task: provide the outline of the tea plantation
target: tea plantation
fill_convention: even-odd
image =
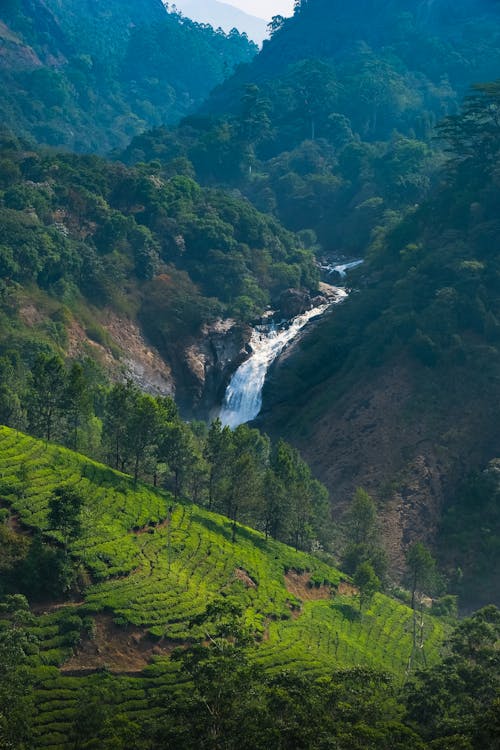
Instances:
[[[80,601],[43,603],[35,608],[36,616],[32,630],[39,643],[30,660],[36,687],[36,739],[38,747],[63,747],[83,683],[92,687],[105,671],[116,684],[119,710],[138,721],[162,710],[167,694],[180,683],[179,666],[168,657],[173,648],[203,640],[204,630],[192,620],[205,611],[208,604],[224,596],[237,601],[244,609],[246,620],[256,634],[251,658],[271,672],[293,668],[318,674],[345,667],[363,665],[385,670],[402,683],[413,652],[413,613],[407,606],[379,593],[360,616],[357,596],[340,572],[316,558],[265,538],[261,533],[239,525],[234,544],[229,520],[197,506],[174,502],[172,497],[68,450],[36,440],[0,426],[0,500],[23,533],[30,534],[40,530],[57,545],[62,543],[58,532],[48,530],[48,505],[51,492],[60,485],[74,485],[84,497],[81,536],[69,545],[72,558],[80,563],[84,592]],[[421,658],[429,665],[437,660],[446,627],[438,618],[425,615],[420,625]],[[122,661],[108,658],[102,634],[117,641],[116,652],[127,651]],[[147,641],[149,650],[134,663],[134,637],[138,648]],[[87,658],[95,638],[101,648]]]

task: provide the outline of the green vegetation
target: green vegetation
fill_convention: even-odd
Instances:
[[[58,398],[59,362],[52,373],[38,371],[40,359],[52,352],[65,355],[72,347],[87,377],[103,382],[96,360],[116,378],[121,359],[128,355],[104,326],[110,314],[133,322],[175,368],[174,376],[182,382],[184,352],[187,338],[201,336],[203,325],[221,316],[232,316],[241,322],[257,317],[290,286],[317,287],[318,277],[311,250],[297,237],[282,228],[275,220],[258,212],[246,201],[213,189],[203,189],[186,173],[182,163],[164,172],[159,165],[145,165],[130,169],[95,158],[31,150],[26,143],[5,132],[0,135],[0,222],[3,230],[0,245],[0,398],[4,421],[15,425],[21,411],[20,394],[33,377],[38,384],[40,408],[37,419],[46,421],[48,440],[54,415],[50,401]],[[73,398],[86,398],[81,389],[78,365],[73,371]]]
[[[181,154],[190,160],[201,183],[237,186],[260,209],[275,214],[290,230],[314,230],[322,250],[361,257],[373,237],[396,222],[425,197],[443,157],[433,138],[437,121],[456,111],[469,85],[496,77],[500,68],[498,7],[484,0],[448,8],[448,0],[437,0],[427,7],[405,0],[384,3],[358,0],[354,7],[337,0],[306,0],[297,3],[292,19],[276,19],[273,36],[258,56],[215,90],[197,115],[186,118],[174,131],[161,128],[135,137],[123,156],[130,162],[159,159],[167,163]]]
[[[415,424],[440,446],[439,454],[454,482],[463,470],[460,455],[466,467],[478,469],[498,454],[496,381],[499,375],[499,353],[496,322],[500,315],[499,270],[494,238],[499,234],[495,164],[500,147],[496,120],[499,104],[499,83],[477,87],[468,98],[461,113],[444,121],[440,131],[449,158],[441,173],[441,183],[421,205],[389,232],[374,237],[363,269],[353,277],[359,289],[334,316],[317,327],[300,352],[280,374],[279,392],[273,396],[271,383],[266,397],[280,402],[279,427],[291,436],[313,434],[318,416],[333,409],[348,392],[393,367],[411,367],[411,397],[399,416],[409,433]],[[492,595],[498,596],[495,533],[487,530],[490,552],[483,551],[483,536],[474,532],[483,522],[470,523],[470,512],[461,512],[478,493],[470,483],[467,489],[450,493],[447,513],[440,537],[441,560],[446,562],[448,573],[454,581],[455,591],[465,591],[460,582],[461,561],[480,560],[484,576],[478,586],[488,594],[483,598],[475,599],[471,578],[466,585],[473,602],[487,603]],[[486,529],[494,529],[496,495],[480,490]],[[470,415],[458,406],[469,403]],[[472,461],[469,454],[480,446]],[[401,446],[393,445],[397,454]]]
[[[412,654],[411,609],[379,593],[359,614],[356,595],[340,588],[342,577],[338,571],[316,558],[283,545],[239,524],[234,542],[233,521],[159,491],[59,446],[47,444],[6,428],[0,428],[0,493],[9,519],[16,518],[30,534],[28,550],[23,544],[18,551],[22,561],[5,561],[4,587],[19,591],[36,574],[33,565],[37,556],[42,563],[44,554],[59,551],[70,558],[75,575],[67,590],[55,595],[67,598],[69,592],[84,598],[81,603],[69,602],[26,624],[26,632],[38,642],[28,657],[32,680],[36,680],[35,746],[61,747],[72,720],[81,721],[76,712],[80,691],[95,685],[110,686],[106,701],[116,702],[128,722],[162,715],[169,690],[185,681],[177,661],[158,655],[154,665],[135,678],[84,677],[85,655],[70,668],[75,677],[58,673],[77,645],[96,637],[94,618],[111,617],[123,633],[145,630],[157,639],[160,655],[164,645],[196,644],[219,627],[217,612],[224,601],[241,612],[241,624],[252,637],[245,648],[245,658],[272,680],[279,680],[282,669],[299,670],[313,680],[336,669],[365,665],[402,679]],[[424,654],[429,664],[435,664],[447,627],[431,615],[424,615]],[[58,513],[62,502],[72,507],[78,521],[61,528]],[[54,601],[54,592],[44,591],[45,602]],[[14,535],[25,538],[25,532],[17,530]]]
[[[460,485],[469,470],[500,454],[498,391],[500,352],[500,262],[497,256],[500,82],[475,86],[459,113],[459,102],[475,75],[486,81],[499,73],[499,8],[485,0],[358,2],[355,9],[336,0],[297,0],[293,19],[274,18],[272,38],[252,63],[255,48],[236,32],[225,35],[166,11],[159,0],[106,2],[106,10],[74,0],[6,0],[0,11],[0,114],[8,128],[0,132],[0,414],[0,473],[0,749],[157,750],[492,750],[498,746],[500,613],[491,605],[457,624],[457,601],[485,603],[498,595],[498,460]],[[328,478],[342,474],[340,504],[354,493],[345,518],[332,520],[329,494],[294,447],[245,425],[231,431],[220,423],[183,422],[173,398],[147,394],[127,380],[119,361],[129,343],[117,345],[106,320],[131,324],[171,365],[182,405],[182,363],[218,318],[233,318],[242,329],[275,305],[288,287],[314,291],[320,278],[312,251],[365,256],[365,265],[351,278],[357,292],[292,354],[279,378],[279,410],[271,418],[312,453],[323,443],[314,467],[329,462]],[[124,163],[32,147],[32,139],[81,151],[120,149]],[[390,597],[388,566],[404,549],[407,590]],[[451,595],[428,547],[418,540],[435,531]],[[398,515],[391,547],[385,551],[379,514]],[[370,385],[389,373],[383,389],[404,405],[371,398]],[[449,494],[439,529],[437,519],[446,476]],[[334,411],[341,427],[332,437],[328,421]],[[199,110],[209,88],[229,77]],[[367,462],[363,452],[366,433],[373,449]],[[386,409],[394,425],[378,424]]]
[[[205,25],[194,23],[175,13],[167,13],[160,0],[140,2],[110,0],[104,9],[95,4],[83,5],[75,0],[65,0],[64,5],[52,0],[8,0],[0,8],[0,67],[3,85],[0,95],[0,120],[20,135],[33,138],[36,142],[81,151],[104,153],[115,147],[123,148],[132,136],[150,127],[173,122],[197,108],[214,86],[226,77],[241,63],[250,61],[258,49],[246,37],[234,31],[226,35]]]

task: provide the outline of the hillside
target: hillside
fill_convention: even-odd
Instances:
[[[14,384],[0,365],[0,380],[21,394],[23,383],[38,354],[50,348],[73,360],[92,360],[95,367],[114,379],[129,377],[151,393],[174,393],[185,412],[206,414],[218,401],[231,373],[244,354],[249,335],[248,322],[262,314],[270,304],[278,305],[281,293],[292,285],[315,290],[319,279],[310,248],[276,221],[256,211],[248,201],[222,191],[202,188],[193,178],[190,168],[182,159],[163,170],[158,163],[130,169],[96,158],[40,151],[7,133],[0,133],[0,220],[3,230],[0,252],[0,314],[1,318],[0,351],[3,356],[17,350],[15,367],[21,366]]]
[[[476,566],[469,564],[468,582],[462,581],[461,551],[465,537],[454,512],[469,472],[482,472],[499,453],[495,388],[497,299],[495,290],[496,266],[488,244],[497,234],[494,203],[487,190],[495,191],[496,176],[481,173],[483,161],[494,160],[495,128],[485,117],[485,104],[474,100],[460,136],[450,130],[470,85],[499,76],[499,4],[489,2],[450,4],[444,0],[428,3],[358,1],[354,6],[319,0],[299,3],[293,18],[276,22],[272,37],[255,60],[214,91],[196,117],[189,117],[174,130],[159,129],[134,139],[123,157],[131,162],[156,157],[167,162],[180,152],[190,161],[201,183],[231,185],[310,242],[321,259],[366,257],[366,263],[351,279],[356,290],[346,306],[302,343],[302,354],[284,357],[271,376],[262,421],[264,428],[298,443],[331,492],[335,509],[345,510],[357,484],[377,493],[385,520],[394,576],[400,574],[407,545],[417,537],[436,545],[446,507],[454,518],[454,547],[440,546],[448,576],[472,605],[498,597],[495,523],[486,526],[490,550]],[[476,175],[461,174],[454,183],[446,166],[449,148],[455,162],[473,162],[476,145]],[[448,115],[448,132],[437,125]],[[475,132],[485,125],[483,141]],[[477,538],[472,547],[482,556]]]
[[[498,321],[499,309],[498,258],[494,249],[500,229],[498,221],[497,163],[499,144],[496,116],[499,104],[499,83],[481,87],[468,99],[461,114],[446,120],[440,131],[450,157],[438,188],[398,226],[373,242],[364,267],[351,278],[357,290],[337,316],[316,329],[308,341],[276,371],[267,391],[267,409],[262,424],[296,440],[330,489],[336,506],[342,509],[354,486],[361,484],[377,492],[386,523],[386,536],[393,548],[393,564],[397,570],[401,552],[415,536],[435,544],[456,590],[466,592],[466,602],[472,605],[498,599],[498,503],[495,486],[481,489],[479,476],[460,487],[471,472],[482,472],[500,453],[496,391],[499,376]],[[475,534],[472,513],[482,533]]]
[[[174,122],[199,106],[212,88],[230,74],[240,63],[250,61],[257,47],[235,32],[227,36],[166,11],[160,0],[77,2],[73,0],[9,0],[0,7],[0,67],[3,88],[0,93],[0,115],[3,125],[36,142],[78,151],[104,153],[116,147],[123,148],[132,136],[154,126]]]
[[[256,639],[248,652],[253,663],[271,674],[292,669],[313,675],[360,665],[402,676],[413,651],[411,609],[379,593],[361,616],[357,614],[357,596],[339,572],[315,558],[275,542],[246,527],[239,526],[235,543],[231,541],[231,523],[226,518],[180,501],[81,456],[4,428],[0,428],[0,492],[12,558],[0,558],[4,579],[21,585],[21,571],[40,577],[51,555],[61,556],[67,544],[70,562],[78,572],[80,593],[78,601],[51,600],[47,596],[34,608],[38,614],[29,631],[39,639],[39,653],[29,658],[36,682],[35,747],[64,747],[82,690],[99,685],[89,674],[104,670],[119,675],[114,681],[115,701],[123,713],[131,711],[135,722],[161,714],[163,697],[180,678],[178,662],[169,658],[173,648],[195,643],[214,627],[207,613],[221,598],[242,608],[243,620]],[[79,538],[71,538],[48,524],[49,499],[56,487],[72,488],[83,500]],[[446,628],[437,618],[425,615],[422,636],[427,663],[435,663]],[[40,580],[43,586],[49,585],[50,578]],[[36,559],[38,574],[32,570]]]
[[[321,252],[360,257],[365,253],[372,232],[388,226],[425,197],[443,157],[433,137],[436,124],[442,117],[455,112],[470,85],[496,78],[500,69],[500,17],[498,3],[462,3],[450,13],[446,0],[427,3],[357,1],[354,5],[330,0],[311,0],[298,4],[293,18],[277,21],[272,36],[255,59],[214,91],[195,117],[188,117],[173,133],[160,129],[133,140],[123,157],[131,162],[157,158],[168,160],[181,153],[191,161],[201,182],[209,184],[229,184],[243,191],[261,210],[272,212],[291,230],[315,230]]]

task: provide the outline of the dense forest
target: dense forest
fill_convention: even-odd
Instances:
[[[39,352],[53,351],[93,357],[106,373],[116,376],[127,353],[105,325],[111,313],[123,323],[131,319],[173,367],[180,397],[183,392],[184,352],[192,339],[200,339],[204,325],[222,317],[245,323],[259,317],[271,304],[278,306],[281,293],[292,286],[316,290],[319,276],[306,238],[301,238],[284,229],[275,219],[258,212],[248,201],[217,189],[200,187],[182,158],[165,169],[154,162],[129,168],[93,157],[39,151],[4,131],[0,141],[1,165],[0,218],[3,230],[0,248],[0,314],[2,321],[1,352],[17,351],[19,377],[9,388],[22,388],[22,367],[27,375]],[[192,412],[188,386],[183,406]]]
[[[498,9],[494,3],[463,3],[448,14],[446,3],[362,3],[355,11],[343,3],[314,1],[298,3],[293,19],[276,19],[273,35],[259,56],[216,89],[197,115],[184,120],[175,131],[161,129],[136,137],[123,155],[128,160],[159,159],[167,161],[182,152],[191,162],[203,183],[236,185],[262,210],[272,212],[292,230],[314,230],[323,250],[362,257],[373,232],[390,225],[424,197],[443,158],[434,139],[436,125],[445,115],[455,113],[471,83],[496,79],[499,70]]]
[[[423,203],[385,235],[375,236],[356,282],[360,290],[332,320],[319,327],[292,367],[280,373],[279,392],[275,395],[285,412],[287,403],[295,404],[289,419],[307,431],[316,429],[312,416],[331,407],[339,397],[361,381],[402,360],[411,362],[415,402],[425,411],[435,410],[436,421],[424,428],[440,440],[446,439],[438,430],[450,430],[450,414],[455,421],[456,435],[448,434],[448,444],[462,456],[474,440],[476,466],[469,464],[469,469],[479,469],[482,462],[494,459],[500,449],[496,427],[498,416],[495,397],[499,358],[497,326],[499,311],[499,271],[494,239],[499,231],[496,160],[500,146],[497,124],[499,85],[495,83],[477,88],[467,101],[461,113],[444,121],[439,132],[447,148],[448,160],[440,176],[440,184]],[[467,562],[461,583],[471,596],[476,584],[486,597],[495,596],[500,561],[498,541],[498,506],[489,492],[475,491],[472,479],[451,503],[441,530],[443,561],[460,566],[460,559],[465,553]],[[452,478],[461,478],[454,455],[443,457]],[[480,536],[476,536],[470,513],[483,519]],[[405,419],[415,425],[419,416],[407,410]],[[303,383],[308,382],[307,399],[303,398]],[[316,403],[311,401],[310,392],[315,392]],[[471,400],[467,408],[460,399]],[[471,415],[471,405],[479,414]]]
[[[0,68],[2,79],[0,98],[0,117],[4,125],[37,142],[84,152],[105,153],[115,147],[124,147],[132,136],[152,126],[173,122],[197,108],[215,85],[220,82],[241,63],[249,61],[257,51],[256,46],[236,31],[227,35],[206,25],[195,23],[175,13],[167,13],[160,0],[145,2],[66,2],[62,5],[54,0],[6,0],[0,9]]]

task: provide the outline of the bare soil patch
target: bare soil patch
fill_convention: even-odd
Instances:
[[[316,586],[311,583],[311,577],[310,573],[300,573],[291,569],[285,576],[285,584],[288,591],[296,597],[303,601],[326,600],[331,598],[332,594],[332,587],[329,585]]]
[[[358,595],[360,591],[356,587],[351,584],[347,582],[340,582],[338,589],[338,594],[343,596],[350,597],[354,597]]]
[[[145,525],[145,526],[138,529],[133,530],[132,534],[133,533],[136,535],[142,535],[152,533],[157,530],[163,529],[167,527],[169,523],[169,519],[167,518],[158,523],[154,523]]]
[[[257,588],[257,584],[249,575],[244,569],[238,568],[234,571],[235,578],[242,582],[247,588]]]
[[[111,615],[95,615],[95,631],[92,638],[86,638],[78,648],[73,656],[60,668],[63,673],[90,672],[105,668],[114,673],[137,673],[142,671],[151,661],[156,656],[167,656],[181,644],[165,640],[155,641],[149,633],[143,629],[132,626],[125,628],[117,626],[113,621]]]

